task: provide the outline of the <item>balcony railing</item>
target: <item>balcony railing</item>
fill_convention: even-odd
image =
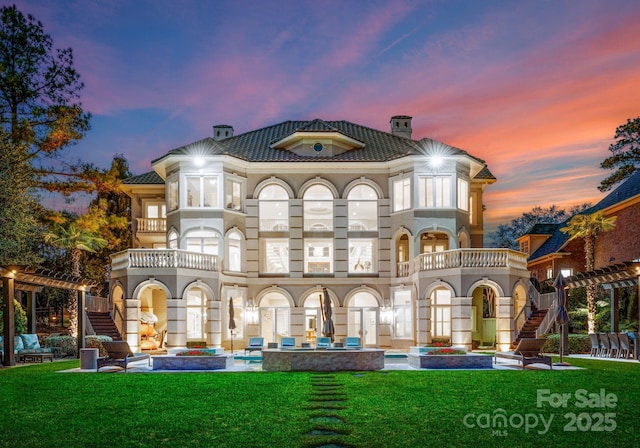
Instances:
[[[406,262],[398,262],[397,265],[397,277],[408,277],[411,273],[410,269],[411,265],[412,264],[408,261],[404,261]]]
[[[137,232],[158,233],[166,233],[166,219],[162,218],[137,218]]]
[[[426,271],[455,268],[513,268],[527,270],[527,255],[523,253],[507,249],[457,249],[441,252],[436,252],[418,255],[415,261],[415,267],[416,271]]]
[[[180,268],[193,269],[218,272],[220,264],[220,257],[216,255],[188,251],[175,249],[130,249],[112,255],[112,270],[132,268]]]

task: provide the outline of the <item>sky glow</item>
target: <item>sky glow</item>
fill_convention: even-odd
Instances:
[[[538,205],[568,207],[583,202],[596,202],[603,196],[596,187],[609,173],[598,166],[606,158],[617,126],[640,114],[640,26],[640,2],[631,0],[529,1],[331,1],[183,1],[177,0],[131,1],[17,0],[16,7],[40,20],[58,48],[73,47],[75,65],[86,85],[81,98],[84,108],[93,114],[92,129],[82,142],[65,153],[67,160],[82,159],[106,168],[115,154],[124,154],[136,175],[150,170],[150,162],[174,148],[213,135],[212,125],[229,123],[237,134],[285,120],[346,120],[387,131],[391,115],[413,115],[413,139],[428,137],[460,148],[485,161],[498,180],[485,191],[485,230],[490,231]]]

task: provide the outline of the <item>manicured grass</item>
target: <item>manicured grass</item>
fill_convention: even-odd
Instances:
[[[571,359],[572,364],[587,367],[579,371],[406,371],[339,373],[322,376],[312,373],[176,373],[168,374],[54,373],[59,370],[77,367],[79,361],[68,361],[0,370],[0,446],[15,447],[151,446],[156,447],[308,447],[332,442],[345,446],[373,447],[512,446],[637,447],[640,439],[640,364]],[[587,417],[594,422],[599,418],[596,413],[614,412],[606,428],[615,422],[616,428],[612,431],[565,431],[567,413],[583,414],[579,427],[586,430]],[[617,397],[616,408],[578,408],[575,393],[580,389],[599,394],[601,389]],[[567,408],[553,408],[547,403],[537,408],[537,389],[549,389],[551,393],[570,393]],[[545,435],[542,423],[526,432],[524,427],[516,428],[519,416],[529,414],[554,419]],[[489,427],[478,428],[476,416],[504,414],[515,424],[500,428],[489,421]],[[330,429],[338,434],[324,436],[308,435],[314,429]],[[334,395],[337,402],[326,401]]]

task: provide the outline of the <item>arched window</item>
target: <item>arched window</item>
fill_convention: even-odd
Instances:
[[[304,211],[304,231],[333,231],[333,219],[334,215],[333,208],[333,196],[331,191],[324,185],[317,184],[312,186],[306,190],[303,197]]]
[[[289,196],[287,192],[282,186],[275,184],[270,184],[261,190],[259,196],[259,227],[260,231],[288,231],[289,227],[289,215],[288,206]]]
[[[375,190],[370,185],[362,184],[352,188],[348,195],[348,209],[349,231],[377,231],[378,227],[378,197]]]
[[[177,249],[178,247],[178,235],[176,231],[172,229],[169,233],[168,238],[168,248],[171,249]]]
[[[188,232],[186,236],[186,250],[194,252],[198,252],[215,255],[219,255],[219,234],[213,231],[207,230],[199,230]]]

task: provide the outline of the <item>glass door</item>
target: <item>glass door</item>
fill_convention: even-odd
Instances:
[[[363,346],[373,347],[377,346],[378,312],[377,308],[350,308],[348,318],[348,337],[359,337]]]
[[[290,330],[290,316],[289,309],[285,308],[260,308],[260,333],[263,338],[265,343],[271,342],[275,342],[279,343],[281,337],[285,337],[289,336]]]

